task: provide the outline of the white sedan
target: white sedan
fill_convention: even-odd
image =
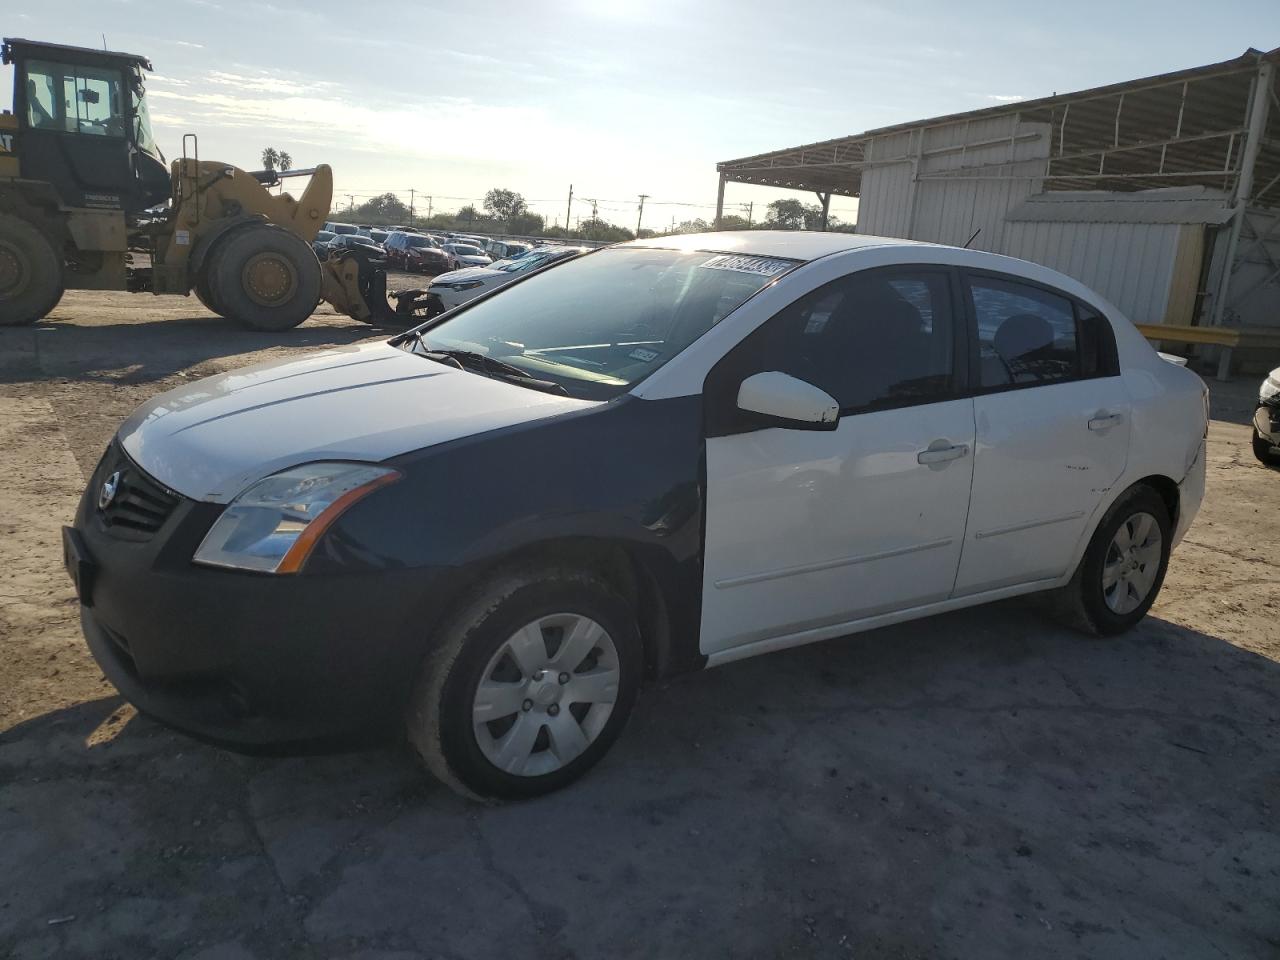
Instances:
[[[620,733],[643,681],[1022,594],[1054,592],[1075,623],[1096,634],[1133,628],[1158,596],[1170,554],[1199,510],[1205,481],[1206,388],[1193,372],[1162,359],[1117,308],[1078,282],[1041,266],[971,250],[844,234],[757,231],[659,238],[617,245],[539,271],[394,338],[223,374],[155,398],[127,419],[96,470],[63,543],[89,645],[108,678],[144,712],[207,738],[257,747],[401,723],[433,773],[470,795],[523,798],[560,788],[589,770]]]
[[[587,247],[547,246],[524,253],[518,257],[501,260],[487,266],[468,267],[434,277],[427,291],[436,297],[446,311],[538,269],[589,252]]]

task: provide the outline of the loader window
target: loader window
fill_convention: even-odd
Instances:
[[[121,87],[121,77],[118,71],[93,67],[30,61],[28,65],[27,94],[28,123],[32,128],[93,135],[122,137],[126,133]]]

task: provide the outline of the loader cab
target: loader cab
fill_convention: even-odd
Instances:
[[[135,55],[6,38],[1,49],[4,63],[14,65],[13,111],[17,126],[12,145],[22,179],[49,182],[63,207],[107,209],[135,213],[164,202],[171,194],[169,171],[153,137],[145,97],[144,72],[152,69],[149,60]]]

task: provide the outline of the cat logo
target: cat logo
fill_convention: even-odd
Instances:
[[[13,134],[0,133],[0,151],[11,152],[12,150],[14,138]]]

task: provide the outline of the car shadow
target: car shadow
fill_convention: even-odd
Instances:
[[[597,769],[569,789],[537,800],[491,807],[464,801],[426,777],[408,747],[397,744],[341,754],[277,759],[236,755],[175,734],[107,698],[36,717],[0,734],[0,837],[0,870],[23,880],[0,912],[0,945],[64,955],[176,953],[182,945],[236,943],[250,957],[360,945],[416,955],[502,956],[807,955],[1091,956],[1198,955],[1267,956],[1280,941],[1280,842],[1274,822],[1280,799],[1280,664],[1217,638],[1152,616],[1122,638],[1087,639],[1049,623],[1029,603],[1006,602],[774,654],[647,686],[624,735]]]
[[[160,381],[224,358],[246,355],[246,363],[263,359],[254,354],[277,347],[283,350],[344,346],[401,332],[404,327],[372,325],[331,314],[321,314],[299,327],[279,332],[254,331],[226,319],[210,315],[91,325],[46,320],[23,328],[0,328],[0,385],[56,380],[138,385]]]

